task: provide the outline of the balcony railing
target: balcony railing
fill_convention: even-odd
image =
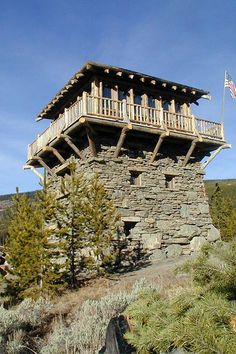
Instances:
[[[83,97],[79,97],[77,101],[67,109],[42,133],[38,135],[36,140],[28,146],[28,160],[29,160],[48,144],[56,138],[63,132],[79,120],[83,116],[97,116],[102,118],[100,119],[109,119],[121,122],[129,122],[161,129],[168,129],[171,131],[193,135],[195,136],[199,134],[206,138],[217,140],[224,140],[223,128],[222,124],[197,118],[194,115],[188,116],[178,113],[174,113],[160,109],[153,108],[135,104],[127,103],[126,100],[121,101],[108,98],[92,96],[85,93],[83,93]]]

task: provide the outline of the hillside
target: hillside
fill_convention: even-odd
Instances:
[[[217,182],[222,191],[224,195],[232,200],[233,204],[233,205],[236,209],[236,179],[227,179],[223,180],[206,180],[205,183],[206,191],[210,199],[216,187],[216,184]]]

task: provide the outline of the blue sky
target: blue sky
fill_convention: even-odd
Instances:
[[[74,73],[88,60],[114,65],[209,90],[212,96],[212,101],[201,100],[194,113],[201,118],[220,121],[224,72],[226,68],[236,82],[236,0],[164,0],[102,0],[98,1],[94,0],[9,0],[1,1],[0,24],[0,194],[12,193],[18,185],[21,191],[38,189],[38,178],[30,171],[23,171],[22,167],[26,160],[27,146],[48,125],[48,121],[35,122],[35,116]],[[232,145],[232,149],[223,151],[206,169],[206,178],[236,178],[235,156],[236,136],[235,132],[236,110],[236,102],[226,91],[225,108],[225,128],[226,138]]]

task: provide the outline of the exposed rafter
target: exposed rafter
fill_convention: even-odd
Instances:
[[[130,124],[128,124],[122,128],[120,136],[114,153],[114,156],[116,159],[119,155],[121,149],[123,145],[127,134],[132,128],[132,124],[128,123]]]

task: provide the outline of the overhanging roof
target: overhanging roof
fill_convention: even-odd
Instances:
[[[160,88],[171,91],[172,90],[188,97],[190,102],[195,102],[202,97],[209,98],[209,92],[189,86],[166,80],[134,71],[108,65],[95,63],[96,62],[87,62],[68,82],[53,98],[42,110],[37,116],[36,121],[45,118],[51,119],[70,99],[70,97],[94,75],[97,74],[108,75],[112,77],[120,77],[130,81],[151,86],[156,89]]]

